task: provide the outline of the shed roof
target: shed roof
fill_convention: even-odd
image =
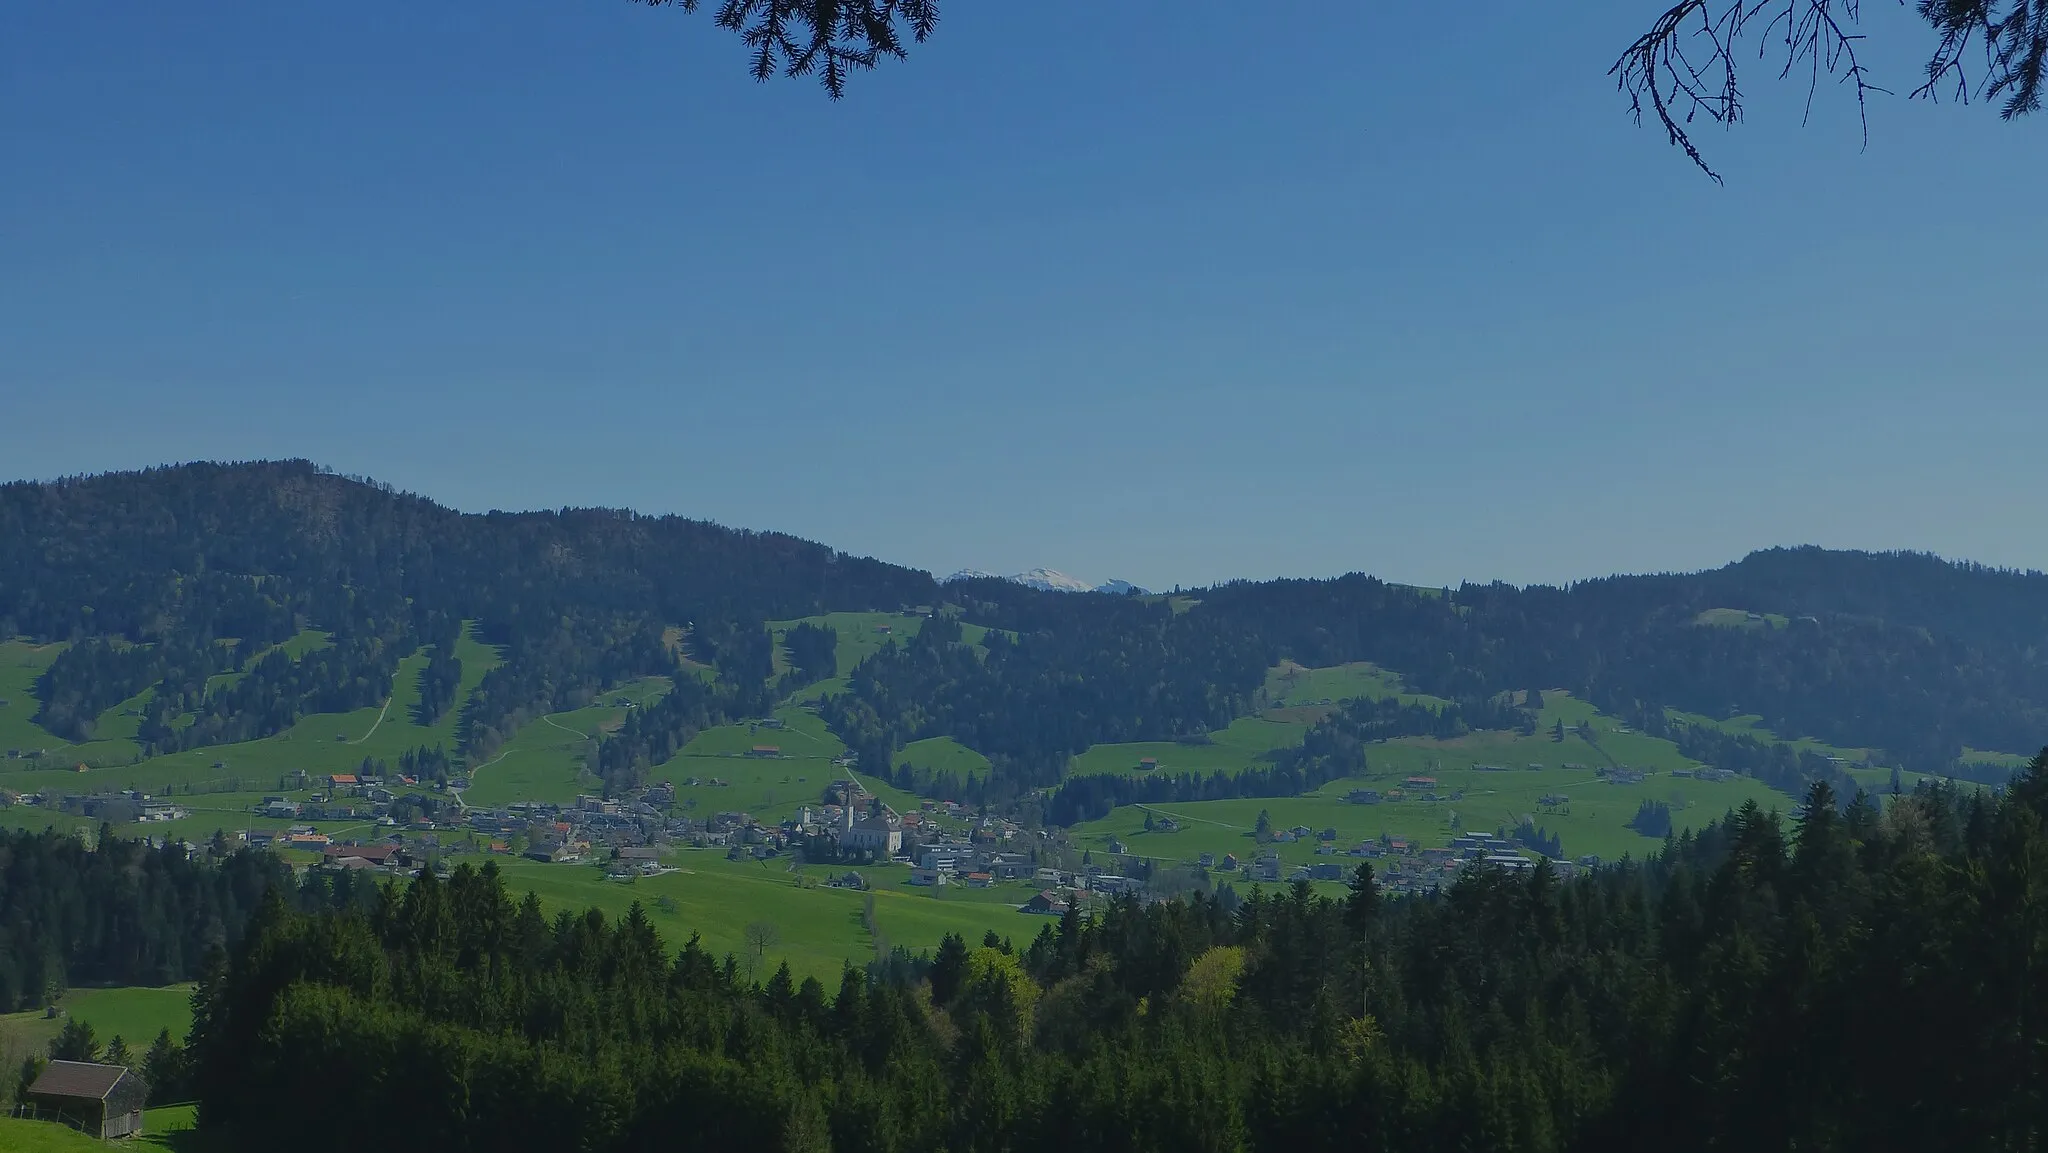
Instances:
[[[129,1073],[128,1067],[74,1061],[52,1060],[28,1091],[35,1095],[102,1100],[111,1093],[121,1078]]]

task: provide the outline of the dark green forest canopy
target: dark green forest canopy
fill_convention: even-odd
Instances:
[[[1930,784],[1878,811],[1814,785],[1790,824],[1751,805],[1653,855],[1562,882],[1542,863],[1522,877],[1480,867],[1437,897],[1383,899],[1366,865],[1340,900],[1297,886],[1242,896],[1227,890],[1048,919],[1032,941],[946,939],[934,955],[893,954],[828,986],[781,969],[759,984],[691,940],[674,953],[640,913],[544,916],[536,899],[515,900],[490,866],[363,898],[308,885],[265,904],[230,962],[202,980],[191,1041],[202,1125],[232,1148],[270,1140],[337,1085],[379,1085],[379,1109],[339,1111],[294,1136],[306,1150],[564,1147],[596,1151],[669,1148],[715,1132],[725,1144],[770,1150],[1394,1150],[2039,1150],[2048,1119],[2048,758],[2039,759],[2002,796]]]
[[[1719,181],[1693,137],[1696,121],[1732,125],[1744,117],[1747,54],[1780,79],[1807,79],[1809,105],[1823,76],[1844,82],[1861,111],[1870,94],[1888,91],[1862,62],[1862,0],[1679,0],[1660,12],[1610,70],[1639,122],[1647,111],[1695,164]],[[938,27],[940,0],[718,0],[713,21],[743,38],[753,78],[816,76],[833,100],[843,96],[850,72],[871,70],[884,58],[902,59],[910,42],[923,43]],[[2048,69],[2048,18],[2035,0],[1917,0],[1917,12],[1936,36],[1921,79],[1910,89],[1915,97],[1994,101],[2007,120],[2039,110],[2044,69]],[[635,0],[650,6],[697,11],[702,0]],[[1265,13],[1240,5],[1255,20]]]
[[[0,487],[0,635],[72,642],[36,684],[38,719],[60,737],[83,739],[98,714],[153,687],[139,734],[150,752],[266,737],[310,713],[344,711],[388,699],[400,658],[426,650],[420,710],[461,712],[462,754],[485,758],[517,726],[640,676],[670,675],[679,687],[602,742],[593,764],[614,788],[633,784],[711,724],[767,713],[781,696],[836,669],[839,636],[811,623],[782,632],[782,674],[766,624],[839,611],[939,611],[916,636],[883,644],[818,708],[870,773],[894,775],[893,754],[915,739],[948,735],[990,757],[994,799],[1059,784],[1070,756],[1100,742],[1198,739],[1250,711],[1268,670],[1285,659],[1315,668],[1364,660],[1399,672],[1410,689],[1476,708],[1532,685],[1566,688],[1614,715],[1703,748],[1718,737],[1665,718],[1665,708],[1718,717],[1755,714],[1775,734],[1882,751],[1904,768],[1943,772],[1968,748],[2026,753],[2048,742],[2048,578],[1919,556],[1773,549],[1712,572],[1596,579],[1563,588],[1474,585],[1430,593],[1366,577],[1229,583],[1178,598],[1047,593],[992,579],[938,585],[928,574],[785,536],[607,509],[469,515],[303,463],[209,464]],[[466,619],[505,659],[461,702],[452,639]],[[1714,754],[1796,793],[1815,773],[1731,741]],[[294,659],[267,646],[308,627],[329,631],[332,643]],[[1756,614],[1743,628],[1701,623],[1727,611]],[[237,667],[245,676],[208,691],[209,676]],[[992,630],[967,644],[962,621]]]

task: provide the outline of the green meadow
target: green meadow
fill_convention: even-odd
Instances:
[[[1747,629],[1784,628],[1789,622],[1789,618],[1780,614],[1760,614],[1732,608],[1713,608],[1702,611],[1693,619],[1696,625],[1708,627]]]
[[[192,984],[182,984],[158,988],[138,987],[81,988],[69,990],[58,1000],[67,1017],[90,1024],[102,1046],[119,1035],[138,1056],[166,1028],[181,1041],[190,1029]],[[39,1010],[0,1016],[0,1045],[44,1047],[65,1025],[64,1018],[48,1018]]]
[[[189,750],[135,762],[139,752],[130,740],[54,746],[66,756],[67,768],[59,771],[28,769],[23,762],[0,762],[0,786],[22,791],[61,786],[80,792],[127,788],[161,793],[166,784],[216,784],[234,779],[274,782],[281,774],[299,769],[316,774],[354,771],[366,757],[395,763],[400,754],[416,747],[456,747],[460,709],[451,709],[433,725],[416,724],[414,713],[419,701],[419,677],[429,658],[423,652],[401,660],[386,702],[345,713],[308,715],[280,734],[258,740]],[[486,673],[503,662],[496,648],[479,643],[467,627],[456,647],[464,668],[456,699],[465,702]],[[73,759],[91,765],[90,781],[57,785]],[[0,656],[3,667],[9,653],[27,647],[13,641]],[[9,712],[22,703],[10,696]],[[110,748],[120,756],[101,756]]]
[[[47,750],[53,758],[94,761],[132,760],[140,751],[133,741],[117,735],[76,745],[61,739],[33,722],[40,705],[33,691],[37,680],[67,646],[60,643],[34,645],[22,639],[0,641],[0,702],[0,750],[14,749],[24,751]],[[94,730],[133,735],[139,718],[123,718],[125,709],[135,707],[135,702],[123,702],[98,717]],[[0,760],[0,768],[15,767],[23,762]]]
[[[1339,850],[1382,835],[1427,847],[1445,845],[1461,831],[1485,832],[1514,827],[1523,816],[1560,837],[1567,857],[1642,855],[1659,844],[1627,827],[1644,799],[1669,804],[1675,828],[1700,827],[1750,799],[1768,809],[1790,810],[1793,800],[1746,776],[1720,782],[1670,776],[1699,767],[1669,742],[1629,731],[1585,702],[1560,691],[1545,691],[1540,728],[1535,735],[1488,731],[1449,740],[1407,738],[1368,746],[1365,774],[1333,782],[1303,797],[1210,801],[1123,808],[1074,829],[1075,844],[1100,852],[1117,839],[1134,855],[1191,862],[1204,852],[1246,859],[1260,849],[1252,835],[1260,810],[1267,810],[1275,828],[1334,829]],[[1288,864],[1313,863],[1318,840],[1271,845]],[[1409,776],[1432,776],[1438,796],[1462,798],[1427,803],[1401,783]],[[1640,784],[1609,784],[1595,770],[1622,766],[1646,773]],[[1374,804],[1351,803],[1345,795],[1360,789],[1404,792],[1403,798]],[[1179,829],[1147,832],[1146,811],[1173,818]],[[1568,727],[1564,741],[1553,740],[1549,730],[1560,720]],[[1590,742],[1573,729],[1583,722],[1593,729]]]
[[[986,774],[991,766],[987,757],[949,736],[924,739],[908,743],[894,755],[893,762],[896,766],[912,765],[937,772],[953,772],[967,778]]]
[[[117,1143],[96,1140],[57,1122],[21,1119],[0,1116],[0,1149],[12,1153],[102,1153]],[[119,1143],[129,1148],[159,1148],[184,1153],[199,1153],[220,1147],[217,1142],[196,1131],[196,1106],[189,1104],[151,1108],[144,1111],[142,1135]]]
[[[1441,699],[1408,691],[1399,675],[1367,662],[1317,668],[1309,668],[1289,661],[1268,671],[1263,694],[1273,707],[1294,707],[1343,702],[1355,699],[1381,699],[1393,697],[1409,702],[1443,703]]]
[[[13,1153],[101,1153],[108,1143],[94,1139],[56,1122],[0,1117],[0,1148]]]
[[[782,642],[784,635],[790,628],[801,623],[832,628],[837,635],[835,652],[838,677],[847,677],[859,663],[891,641],[916,636],[925,619],[921,616],[882,612],[836,612],[792,620],[769,622],[768,627],[774,640],[774,670],[778,675],[789,669]]]
[[[528,722],[507,740],[490,759],[471,768],[469,789],[463,795],[466,805],[496,808],[521,799],[568,803],[579,794],[600,792],[601,784],[587,766],[596,739],[622,726],[631,709],[618,702],[630,702],[632,707],[644,707],[656,701],[673,687],[666,677],[646,677],[603,693],[602,699],[582,708],[547,714]]]
[[[1253,834],[1259,812],[1267,811],[1276,830],[1305,826],[1318,833],[1334,828],[1339,851],[1382,835],[1424,847],[1443,846],[1461,832],[1490,833],[1501,827],[1512,829],[1523,814],[1558,836],[1569,859],[1592,853],[1610,861],[1624,855],[1643,856],[1661,844],[1626,827],[1644,799],[1669,803],[1675,828],[1702,826],[1749,799],[1784,812],[1792,801],[1749,778],[1710,782],[1661,776],[1633,785],[1608,784],[1591,774],[1552,769],[1502,773],[1440,768],[1433,771],[1441,796],[1463,791],[1462,800],[1425,802],[1415,797],[1358,805],[1343,799],[1352,790],[1398,788],[1402,774],[1384,773],[1334,783],[1303,797],[1229,800],[1126,807],[1074,829],[1076,845],[1102,852],[1114,838],[1138,856],[1193,862],[1202,853],[1234,853],[1243,861],[1260,850]],[[1314,863],[1319,840],[1270,845],[1289,865]],[[1180,828],[1170,832],[1146,832],[1146,812],[1173,818]],[[1540,797],[1568,796],[1568,803],[1546,806]]]
[[[623,882],[606,879],[601,869],[589,864],[544,864],[518,860],[499,863],[510,889],[534,891],[551,910],[597,907],[619,917],[638,901],[671,949],[679,949],[692,933],[700,934],[702,947],[716,955],[746,952],[745,926],[760,921],[775,926],[777,942],[765,952],[767,969],[787,960],[796,976],[815,976],[829,984],[846,964],[863,965],[875,956],[875,938],[863,924],[863,910],[871,894],[884,943],[919,950],[934,948],[946,933],[955,932],[978,940],[986,931],[1027,941],[1044,919],[1016,912],[1011,905],[1029,898],[1031,888],[1012,885],[992,899],[968,899],[947,889],[929,890],[907,886],[908,870],[901,867],[861,868],[874,887],[867,893],[823,885],[824,877],[845,869],[793,868],[787,859],[731,863],[716,849],[683,850],[670,858],[680,871]]]
[[[1274,750],[1298,745],[1310,726],[1304,721],[1276,721],[1261,717],[1246,717],[1233,722],[1228,728],[1209,733],[1207,743],[1135,742],[1096,745],[1075,756],[1068,767],[1071,774],[1131,774],[1147,771],[1140,766],[1148,757],[1157,763],[1151,771],[1171,773],[1192,772],[1205,774],[1217,771],[1233,772],[1265,763]]]

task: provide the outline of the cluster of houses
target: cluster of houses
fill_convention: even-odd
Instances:
[[[287,776],[286,783],[313,790],[305,800],[294,800],[283,794],[264,796],[253,810],[256,814],[274,819],[315,821],[328,820],[372,820],[388,825],[398,823],[391,815],[392,806],[401,798],[400,788],[419,784],[413,777],[386,778],[348,774],[331,774],[313,777],[301,771]]]
[[[1341,856],[1367,860],[1374,865],[1376,880],[1383,890],[1399,893],[1425,892],[1449,886],[1464,871],[1481,865],[1520,871],[1533,868],[1536,862],[1519,852],[1512,841],[1490,834],[1460,834],[1448,847],[1423,847],[1406,839],[1384,837],[1339,849],[1335,830],[1326,829],[1314,834],[1303,826],[1274,834],[1273,841],[1315,839],[1321,841],[1315,851],[1319,856]],[[1283,861],[1276,849],[1266,848],[1244,861],[1235,854],[1200,853],[1198,865],[1256,883],[1291,883],[1295,881],[1348,881],[1357,866],[1335,861],[1321,861],[1294,866]],[[1598,858],[1586,857],[1577,863],[1553,862],[1562,876],[1598,864]],[[1120,847],[1112,841],[1111,851]]]
[[[712,824],[729,825],[744,814],[720,814],[708,821],[668,815],[676,797],[673,786],[665,782],[649,787],[631,799],[609,799],[581,794],[569,805],[540,801],[514,802],[502,809],[469,808],[462,814],[467,827],[475,833],[496,838],[524,837],[527,845],[524,855],[535,860],[557,862],[583,860],[595,854],[645,864],[654,861],[656,847],[666,843],[699,843]]]
[[[115,824],[144,822],[151,823],[178,820],[189,815],[186,809],[170,801],[138,791],[118,791],[91,795],[76,795],[49,793],[0,794],[0,804],[47,808],[53,811]]]

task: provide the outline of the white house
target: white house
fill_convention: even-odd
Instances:
[[[900,850],[902,843],[902,828],[900,820],[892,816],[871,816],[856,822],[841,832],[838,842],[842,850],[871,852],[879,856],[892,856]]]

